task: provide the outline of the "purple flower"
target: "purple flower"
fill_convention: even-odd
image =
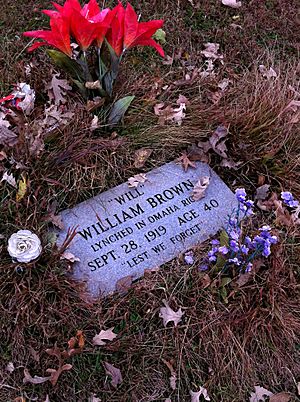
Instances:
[[[189,265],[192,265],[194,263],[194,259],[193,254],[192,252],[189,252],[185,254],[184,258],[185,262]]]
[[[234,240],[230,240],[230,243],[229,244],[232,251],[237,252],[239,251],[239,247],[238,243]]]
[[[249,250],[248,246],[247,248],[246,245],[243,244],[240,248],[241,252],[246,255],[248,254]]]
[[[211,242],[212,245],[219,245],[220,244],[219,240],[215,239],[214,238]]]
[[[207,264],[203,264],[199,266],[199,270],[201,271],[205,271],[209,269],[209,266]]]
[[[221,246],[223,247],[219,247],[218,250],[221,254],[225,255],[228,254],[229,250],[228,249],[226,246]]]
[[[217,258],[215,255],[211,255],[213,256],[210,256],[208,260],[210,261],[208,262],[214,262],[218,259]]]
[[[245,270],[246,274],[247,273],[251,272],[253,265],[253,264],[249,262],[246,267]]]
[[[238,266],[242,263],[241,262],[237,257],[235,257],[228,260],[228,261],[233,263],[234,264]]]
[[[238,201],[243,203],[244,201],[245,203],[246,197],[246,192],[244,188],[238,188],[237,190],[236,188],[235,194]]]
[[[293,196],[290,192],[281,192],[281,197],[284,203],[288,206],[292,208],[297,207],[299,205],[299,201],[295,200]]]

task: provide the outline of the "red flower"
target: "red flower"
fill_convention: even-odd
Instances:
[[[164,52],[161,46],[152,39],[152,37],[158,29],[162,27],[164,22],[163,20],[154,20],[147,22],[143,22],[139,23],[137,15],[134,10],[130,3],[128,3],[126,9],[124,23],[124,49],[128,49],[138,45],[145,46],[151,46],[155,48],[162,57],[164,57]]]
[[[125,10],[121,2],[112,11],[113,14],[114,12],[114,16],[111,23],[111,27],[108,32],[107,35],[107,40],[108,42],[114,50],[117,56],[120,57],[123,51],[124,26]]]
[[[138,45],[147,46],[153,46],[164,58],[164,52],[161,46],[154,41],[152,37],[157,30],[163,26],[163,20],[154,20],[152,21],[139,23],[137,15],[129,2],[125,10],[121,2],[116,8],[116,14],[111,24],[111,28],[108,33],[107,39],[109,43],[115,51],[118,57],[120,56],[124,50],[131,48]]]
[[[67,0],[63,7],[56,4],[53,4],[65,20],[69,22],[71,34],[83,51],[87,50],[94,40],[97,42],[97,46],[101,47],[103,41],[110,24],[112,18],[110,9],[108,8],[101,11],[96,0],[90,0],[82,9],[78,0]]]
[[[38,41],[33,44],[27,51],[32,51],[40,47],[40,46],[49,45],[58,49],[62,52],[71,57],[72,55],[72,50],[70,44],[70,40],[69,25],[67,21],[57,12],[53,11],[50,20],[50,26],[51,30],[41,30],[24,32],[23,35],[29,37],[31,37],[44,40],[42,42]]]

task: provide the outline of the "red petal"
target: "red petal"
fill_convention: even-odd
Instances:
[[[29,52],[32,52],[38,48],[42,46],[47,45],[47,42],[36,42],[26,50]]]
[[[90,0],[89,3],[84,6],[81,12],[81,15],[88,19],[90,19],[100,13],[100,8],[97,2],[97,0]]]
[[[137,15],[134,10],[130,3],[128,3],[126,9],[125,13],[124,26],[124,46],[125,48],[129,48],[134,41],[137,35],[139,25]]]
[[[155,33],[155,32],[163,26],[164,22],[163,20],[154,20],[147,22],[143,22],[139,23],[138,33],[136,39],[136,40],[145,39],[150,39]]]
[[[163,57],[165,56],[165,54],[163,48],[157,43],[152,39],[147,39],[143,40],[137,41],[134,46],[138,45],[145,46],[150,46],[156,49],[159,54]]]
[[[111,25],[111,29],[108,31],[107,38],[108,43],[111,45],[118,57],[122,54],[123,48],[124,25],[125,10],[121,2],[112,11],[114,17],[112,20]]]

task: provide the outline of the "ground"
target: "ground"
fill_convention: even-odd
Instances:
[[[83,288],[70,280],[66,272],[70,267],[60,259],[48,238],[50,209],[62,210],[125,181],[131,176],[177,158],[190,147],[208,138],[219,124],[230,127],[227,142],[230,157],[238,164],[237,169],[221,168],[221,158],[212,152],[209,163],[232,189],[243,186],[252,198],[260,184],[270,184],[272,192],[291,191],[300,200],[300,129],[285,110],[299,91],[299,42],[300,8],[294,0],[242,0],[242,8],[234,9],[223,6],[219,0],[162,0],[132,2],[144,19],[163,18],[167,35],[166,52],[174,62],[166,64],[150,49],[134,49],[124,61],[116,89],[116,96],[134,94],[136,98],[123,122],[112,132],[103,127],[93,132],[89,130],[92,115],[86,110],[84,102],[74,89],[69,102],[77,111],[72,121],[45,138],[45,149],[36,156],[30,150],[30,137],[37,129],[34,122],[39,119],[47,99],[46,86],[55,70],[45,52],[40,50],[30,55],[26,52],[27,39],[22,37],[22,31],[47,27],[47,18],[40,13],[40,9],[52,7],[48,1],[4,1],[0,13],[0,97],[10,93],[14,83],[27,81],[37,92],[35,113],[28,118],[20,117],[20,140],[18,145],[9,151],[9,157],[20,163],[21,169],[11,168],[18,179],[24,172],[29,182],[25,198],[17,203],[15,189],[1,182],[0,241],[1,262],[0,271],[0,401],[45,401],[48,395],[50,402],[89,401],[93,394],[103,401],[191,401],[190,392],[206,387],[212,401],[237,402],[247,401],[257,384],[277,393],[287,391],[294,402],[298,400],[300,333],[299,294],[300,238],[299,227],[276,224],[272,212],[258,209],[253,225],[271,224],[280,240],[269,259],[245,285],[237,286],[234,280],[226,287],[219,284],[213,271],[199,272],[199,262],[207,252],[209,243],[203,244],[195,250],[196,262],[189,267],[181,256],[156,272],[148,273],[125,293],[92,303],[83,298]],[[6,241],[11,234],[22,228],[30,229],[41,237],[45,247],[41,258],[24,270],[17,269],[6,251]],[[33,375],[45,376],[47,367],[57,367],[57,359],[45,352],[52,347],[67,349],[69,340],[80,330],[84,334],[85,344],[80,353],[64,361],[72,366],[71,370],[63,372],[55,386],[47,382],[39,385],[23,384],[24,367]],[[161,101],[173,106],[181,93],[190,101],[182,126],[171,124],[160,126],[152,108]],[[216,77],[187,79],[195,70],[204,71],[205,59],[201,52],[207,42],[219,43],[225,62],[216,61]],[[176,328],[171,323],[165,328],[159,315],[165,299],[175,311],[181,306],[185,314]],[[94,347],[91,340],[95,334],[113,327],[117,337],[102,347]],[[102,363],[109,362],[122,371],[123,382],[114,389]],[[141,169],[134,168],[134,152],[143,146],[153,149],[152,155]],[[260,64],[275,68],[277,79],[266,79],[258,70]],[[226,77],[232,82],[220,99],[215,98],[219,84]],[[170,388],[170,364],[178,377],[176,390]],[[0,172],[10,167],[10,161],[0,161]],[[25,76],[25,65],[33,62],[30,76]],[[11,361],[16,369],[10,373],[6,368]]]

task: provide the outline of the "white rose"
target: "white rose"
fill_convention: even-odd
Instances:
[[[8,246],[7,250],[11,257],[19,262],[27,263],[37,258],[41,254],[42,250],[41,242],[37,235],[28,230],[21,230],[11,235],[8,241]]]

